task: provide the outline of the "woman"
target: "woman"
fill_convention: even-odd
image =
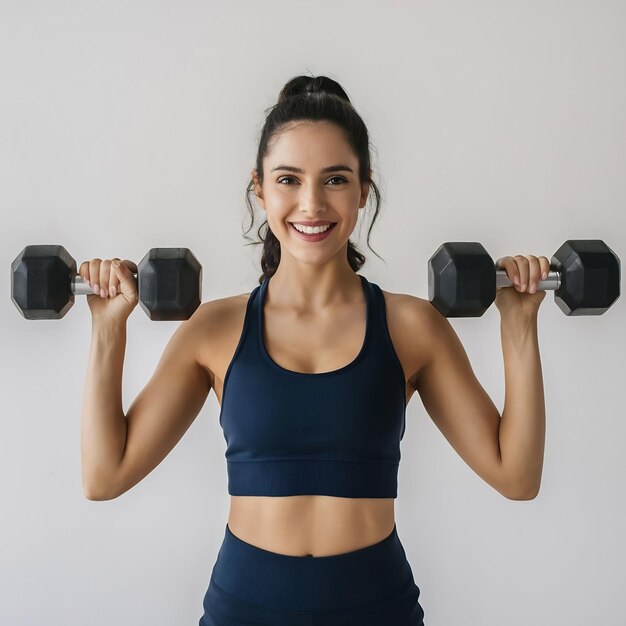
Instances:
[[[462,345],[447,320],[424,298],[386,292],[357,272],[366,260],[349,240],[372,188],[379,208],[380,194],[371,177],[368,131],[340,84],[328,78],[300,76],[288,81],[266,119],[248,192],[253,191],[267,219],[259,285],[250,293],[204,303],[173,333],[153,376],[124,416],[120,397],[126,320],[138,302],[133,261],[95,259],[80,266],[80,273],[99,294],[88,298],[94,324],[82,422],[83,483],[89,499],[111,499],[129,490],[159,464],[189,428],[213,388],[221,405],[220,420],[228,446],[226,453],[231,506],[224,537],[206,593],[200,626],[247,624],[385,625],[420,626],[424,615],[416,585],[394,522],[394,503],[407,404],[416,389],[437,426],[472,469],[507,498],[532,499],[539,488],[543,454],[543,393],[536,337],[536,313],[545,294],[533,286],[549,268],[547,257],[505,257],[498,262],[516,286],[498,290],[496,304],[501,313],[508,410],[505,421],[476,379]]]

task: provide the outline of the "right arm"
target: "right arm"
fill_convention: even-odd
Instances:
[[[189,428],[200,411],[212,387],[212,376],[198,360],[198,352],[208,329],[212,326],[209,313],[213,308],[209,303],[202,304],[190,318],[180,324],[167,345],[152,377],[124,415],[122,407],[122,373],[126,343],[126,321],[136,302],[135,282],[130,271],[137,266],[117,271],[127,303],[121,293],[111,299],[88,295],[92,315],[91,348],[85,384],[81,424],[81,456],[83,491],[88,500],[109,500],[119,496],[138,483],[164,459]],[[91,261],[91,273],[88,264],[81,265],[81,276],[98,280],[103,284],[117,284],[117,277],[110,273],[110,262]]]
[[[124,415],[121,395],[122,373],[126,340],[126,322],[94,321],[92,327],[92,338],[81,423],[81,451],[83,488],[85,496],[91,500],[107,500],[116,498],[137,484],[164,459],[191,425],[201,409],[212,387],[211,375],[198,361],[198,347],[201,343],[200,332],[206,332],[211,303],[205,303],[198,308],[191,317],[180,324],[169,341],[152,377]]]

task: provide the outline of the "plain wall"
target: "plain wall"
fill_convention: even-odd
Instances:
[[[427,260],[444,241],[480,241],[494,258],[517,254],[552,255],[566,239],[602,239],[623,259],[626,245],[626,4],[614,1],[420,2],[341,1],[14,1],[0,0],[0,289],[2,418],[0,422],[0,623],[7,626],[194,625],[202,613],[202,601],[225,529],[229,503],[223,439],[214,392],[177,446],[149,476],[117,500],[98,502],[85,499],[80,477],[80,415],[90,338],[90,313],[83,297],[61,321],[26,321],[10,299],[10,264],[27,244],[62,244],[78,262],[95,257],[141,259],[151,247],[188,246],[203,264],[203,302],[249,291],[259,283],[261,246],[246,246],[241,227],[248,224],[244,196],[265,114],[286,81],[299,74],[323,74],[340,81],[369,128],[375,177],[384,199],[370,242],[379,260],[365,242],[373,211],[372,203],[353,237],[368,260],[359,272],[386,290],[428,298]],[[542,488],[534,501],[509,501],[468,467],[434,425],[416,393],[408,407],[396,506],[397,527],[418,584],[427,626],[622,625],[626,543],[626,429],[623,394],[626,343],[625,300],[620,298],[603,316],[566,317],[548,293],[539,312],[539,340],[545,390],[547,429]],[[504,402],[504,377],[498,312],[493,305],[481,318],[452,318],[478,378],[501,412]],[[178,322],[151,322],[138,306],[129,321],[123,388],[125,411],[149,379]],[[263,218],[258,210],[252,237]]]

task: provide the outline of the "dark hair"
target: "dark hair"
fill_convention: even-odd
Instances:
[[[297,76],[288,81],[281,90],[277,104],[266,110],[267,115],[261,134],[256,160],[256,168],[259,184],[263,184],[263,160],[268,151],[268,145],[274,136],[279,134],[289,123],[299,120],[331,122],[341,128],[349,145],[358,157],[359,163],[359,177],[361,185],[368,182],[376,197],[376,210],[368,231],[367,244],[377,257],[381,258],[369,245],[369,235],[380,209],[381,197],[380,191],[370,176],[370,159],[368,131],[362,119],[353,107],[345,91],[336,81],[324,76]],[[259,283],[273,275],[277,269],[281,257],[280,243],[271,230],[266,219],[257,230],[260,240],[247,245],[256,245],[263,243],[261,262],[262,274],[259,278]],[[356,273],[364,263],[365,258],[351,241],[348,241],[347,254],[349,264]],[[251,179],[246,189],[246,199],[250,212],[251,224],[244,234],[244,239],[250,239],[247,235],[254,223],[254,209],[250,199],[250,193],[254,191],[254,179]],[[266,237],[261,236],[261,228],[267,224]]]

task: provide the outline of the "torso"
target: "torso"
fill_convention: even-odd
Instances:
[[[312,495],[282,497],[232,496],[228,522],[229,529],[243,541],[269,551],[295,556],[328,556],[356,550],[379,542],[393,532],[394,520],[394,498],[348,498]],[[365,303],[355,304],[332,313],[332,323],[325,324],[319,317],[300,317],[273,309],[267,300],[264,306],[264,344],[272,360],[284,368],[297,372],[316,373],[339,369],[353,360],[361,348],[365,333]],[[199,360],[211,378],[213,389],[221,408],[224,377],[236,349],[242,330],[249,293],[219,300],[224,314],[219,316],[220,332],[214,333],[211,345],[202,344]],[[384,291],[389,331],[397,354],[405,374],[406,404],[414,393],[415,375],[425,361],[424,338],[416,339],[415,329],[409,329],[401,311],[419,298]]]

